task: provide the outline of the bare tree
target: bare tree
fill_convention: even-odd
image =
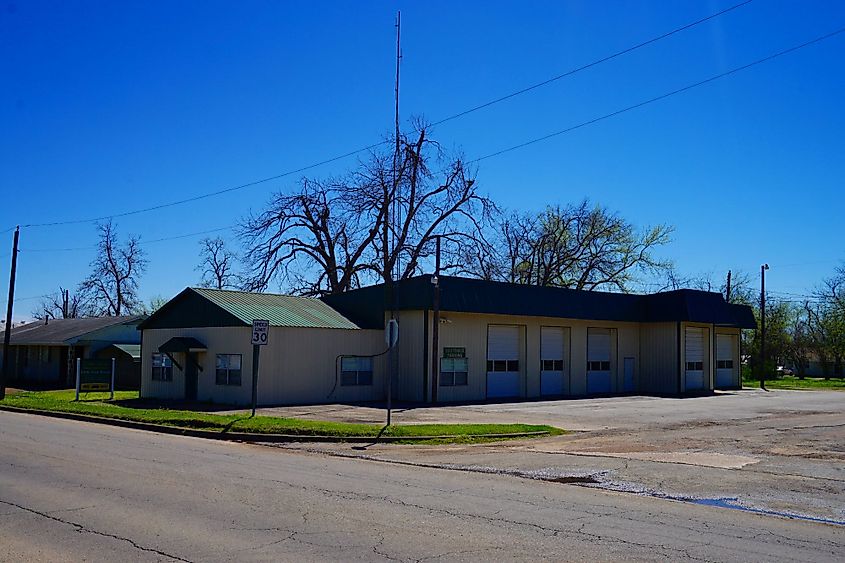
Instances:
[[[48,319],[58,319],[77,318],[85,315],[85,302],[82,296],[78,293],[70,294],[70,290],[64,288],[60,286],[59,291],[43,298],[39,304],[31,313],[33,318],[41,320]]]
[[[138,280],[145,270],[147,263],[144,252],[139,243],[140,239],[136,236],[129,236],[125,243],[120,244],[115,226],[110,221],[98,225],[99,237],[97,256],[90,264],[92,271],[79,287],[79,293],[91,303],[92,314],[102,316],[119,316],[136,312],[142,306],[138,296]]]
[[[237,287],[237,276],[233,270],[234,264],[237,258],[235,254],[227,248],[226,243],[222,237],[206,238],[200,241],[200,253],[201,263],[197,266],[196,270],[201,272],[202,276],[200,283],[202,287],[221,289],[228,289]]]
[[[656,248],[669,243],[672,226],[660,225],[639,231],[630,223],[604,207],[591,205],[587,199],[577,205],[550,207],[540,214],[513,213],[502,222],[495,254],[488,258],[492,263],[475,262],[469,270],[479,276],[532,285],[564,287],[585,290],[607,290],[628,291],[641,273],[666,270],[670,263],[655,258],[652,253]]]
[[[406,278],[421,273],[434,251],[434,240],[439,235],[445,243],[444,271],[456,271],[462,264],[462,256],[468,249],[486,244],[484,229],[495,210],[494,203],[478,192],[474,172],[467,169],[461,157],[447,157],[438,144],[428,138],[425,126],[417,124],[411,137],[401,136],[398,159],[391,153],[375,153],[346,177],[324,180],[303,179],[295,193],[277,194],[264,211],[247,219],[239,231],[246,245],[245,260],[250,269],[246,285],[249,289],[264,290],[274,279],[294,292],[309,295],[339,293],[359,286],[363,283]]]
[[[155,295],[149,299],[147,303],[140,305],[140,312],[146,315],[151,315],[159,309],[169,300],[161,295]]]

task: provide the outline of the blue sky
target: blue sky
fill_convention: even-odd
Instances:
[[[284,172],[376,142],[392,129],[394,12],[403,10],[402,116],[434,121],[610,54],[740,1],[366,2],[46,2],[3,0],[0,4],[0,183],[5,202],[0,208],[0,227],[109,215],[189,197]],[[480,164],[479,187],[505,206],[539,210],[548,204],[574,202],[586,197],[610,207],[638,225],[675,224],[674,242],[661,252],[688,274],[745,270],[757,281],[760,263],[769,262],[768,286],[776,292],[806,293],[845,257],[842,217],[845,170],[845,33],[824,42],[697,89]],[[717,19],[571,77],[438,127],[433,135],[445,145],[474,158],[559,130],[675,89],[845,26],[845,2],[757,0]],[[94,256],[95,225],[87,224],[22,229],[15,318],[26,318],[37,300],[26,299],[80,282]],[[222,196],[116,220],[120,232],[140,234],[144,241],[226,227],[262,205],[273,191],[292,187],[295,176]],[[143,297],[171,296],[198,281],[196,236],[146,245],[150,264],[141,284]],[[356,164],[354,157],[308,172],[317,177],[345,171]],[[12,232],[0,235],[4,295]]]

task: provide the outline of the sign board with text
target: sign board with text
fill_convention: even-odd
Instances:
[[[466,347],[443,347],[443,358],[466,358]]]
[[[256,345],[267,345],[269,340],[269,320],[253,320],[251,344]]]
[[[79,390],[83,392],[100,391],[110,391],[112,380],[112,360],[108,359],[82,359],[80,364],[79,381]]]

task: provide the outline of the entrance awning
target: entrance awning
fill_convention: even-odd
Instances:
[[[207,351],[207,347],[202,343],[196,339],[191,337],[173,337],[159,347],[159,352],[166,354],[178,353],[197,352]]]

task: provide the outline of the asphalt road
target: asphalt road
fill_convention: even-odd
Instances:
[[[470,560],[566,560],[845,561],[845,527],[786,519],[628,494],[499,475],[416,467],[259,446],[215,442],[4,412],[0,414],[0,561],[223,561],[400,560],[405,561]]]

